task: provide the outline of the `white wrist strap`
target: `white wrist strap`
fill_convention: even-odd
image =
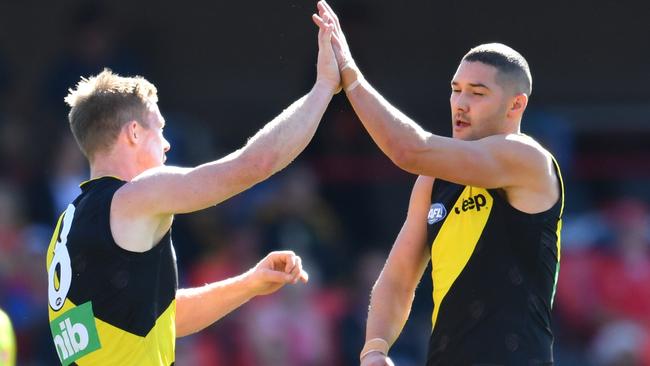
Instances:
[[[386,356],[388,352],[389,346],[387,341],[381,338],[373,338],[366,342],[360,354],[360,360],[364,358],[367,355],[372,352],[379,352]]]
[[[354,62],[347,60],[349,61],[347,61],[341,66],[340,71],[342,71],[346,69],[346,68],[350,68],[353,63]]]
[[[357,79],[347,87],[345,89],[346,92],[350,92],[351,91],[359,85],[360,83],[359,79]]]

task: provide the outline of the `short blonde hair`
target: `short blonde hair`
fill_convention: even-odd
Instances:
[[[109,151],[115,142],[122,127],[127,123],[135,120],[144,126],[148,127],[146,119],[149,103],[158,103],[157,90],[155,86],[141,76],[129,77],[123,77],[114,73],[109,69],[104,69],[100,74],[86,78],[82,77],[75,89],[70,89],[65,101],[71,108],[68,117],[72,132],[83,154],[91,161],[97,151]]]

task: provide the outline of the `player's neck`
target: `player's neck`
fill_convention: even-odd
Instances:
[[[93,179],[105,176],[112,176],[126,181],[130,181],[141,172],[136,166],[133,159],[115,154],[108,154],[110,155],[97,156],[90,165],[90,178]]]

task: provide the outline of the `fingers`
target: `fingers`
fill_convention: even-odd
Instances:
[[[268,282],[281,284],[285,284],[289,283],[293,281],[292,276],[286,273],[278,271],[266,269],[260,269],[260,273],[262,276],[264,282]]]
[[[284,272],[287,273],[291,273],[292,271],[295,267],[297,263],[297,257],[295,254],[291,253],[286,256],[285,261]]]
[[[340,31],[340,24],[338,24],[338,19],[334,13],[333,15],[333,12],[327,10],[327,8],[319,2],[317,6],[318,8],[318,15],[314,14],[313,16],[318,16],[319,19],[323,21],[324,24],[330,24],[334,27],[335,31]]]
[[[319,28],[319,32],[318,36],[319,42],[324,42],[323,44],[330,42],[332,33],[333,34],[334,27],[325,21],[317,15],[313,13],[312,19]]]
[[[327,10],[323,4],[319,1],[317,4],[317,8],[320,16],[322,17],[327,11]]]
[[[338,18],[329,5],[324,1],[319,1],[317,5],[319,15],[314,14],[312,17],[313,21],[322,29],[329,25],[333,27],[332,35],[330,39],[334,50],[337,55],[337,59],[340,63],[340,57],[349,58],[349,52],[346,40],[341,28]]]
[[[332,33],[332,37],[331,40],[332,44],[337,51],[342,51],[342,44],[338,36],[334,33]]]
[[[327,28],[327,24],[324,21],[320,16],[316,14],[312,14],[312,19],[315,24],[320,28],[322,29],[326,29]]]
[[[315,14],[313,14],[312,17],[313,22],[319,27],[319,41],[322,40],[328,42],[330,42],[332,36],[334,31],[334,26],[322,18]]]
[[[322,21],[323,19],[324,23],[329,25],[333,25],[332,19],[329,13],[324,13],[322,16]]]
[[[309,275],[305,270],[301,270],[300,272],[300,276],[299,277],[300,281],[306,284],[309,280]]]
[[[331,25],[334,29],[334,31],[338,32],[339,30],[336,23],[333,19],[331,15],[331,14],[326,11],[319,11],[319,13],[318,17],[322,20],[323,24],[327,24]]]
[[[299,261],[299,257],[297,257],[296,263],[289,273],[291,276],[292,280],[292,284],[294,284],[298,282],[302,269],[302,265],[298,263]]]
[[[305,276],[306,274],[302,268],[302,260],[298,255],[293,255],[289,261],[287,261],[285,268],[285,273],[288,273],[291,277],[291,283],[296,284],[300,280],[306,283],[306,282],[302,277],[304,272]]]
[[[300,281],[304,283],[307,283],[309,276],[307,272],[302,269],[302,259],[292,251],[277,251],[275,252],[271,252],[267,257],[273,264],[271,270],[286,276],[287,281],[285,282],[294,284]]]
[[[324,14],[328,14],[331,19],[332,19],[335,26],[338,31],[340,31],[340,25],[339,20],[337,16],[329,5],[326,1],[320,1],[317,5],[318,8],[320,13],[322,11],[321,17]]]
[[[324,0],[318,2],[321,3],[322,3],[323,7],[329,12],[337,24],[339,20],[335,13],[328,3]]]

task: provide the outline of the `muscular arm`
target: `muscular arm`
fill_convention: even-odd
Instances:
[[[128,250],[141,252],[149,249],[158,242],[171,225],[172,214],[192,212],[217,204],[267,178],[290,163],[305,147],[312,138],[326,108],[340,82],[338,67],[331,44],[332,29],[320,29],[318,35],[319,47],[317,69],[317,80],[309,93],[295,102],[253,136],[242,148],[218,160],[193,168],[163,167],[152,169],[141,174],[120,188],[114,196],[111,211],[111,229],[117,244]]]
[[[490,188],[530,187],[534,190],[542,191],[548,188],[554,176],[550,158],[541,147],[528,137],[516,134],[491,136],[475,141],[467,141],[440,136],[428,132],[392,105],[361,77],[359,72],[346,69],[344,73],[344,84],[347,77],[360,79],[360,85],[346,93],[355,111],[366,129],[383,152],[399,167],[414,174],[433,176],[461,184]]]
[[[116,198],[120,204],[127,206],[130,213],[139,212],[152,215],[160,215],[192,212],[217,204],[265,179],[286,166],[302,151],[311,139],[333,94],[333,86],[319,81],[309,93],[295,102],[253,136],[244,147],[218,160],[204,164],[194,168],[162,167],[147,171],[134,179],[118,191]]]
[[[550,156],[530,138],[522,135],[502,135],[492,136],[476,141],[464,141],[435,135],[428,132],[392,105],[363,78],[361,72],[354,62],[337,17],[327,4],[322,1],[318,3],[319,16],[314,15],[314,22],[321,28],[327,24],[332,24],[335,28],[333,39],[334,49],[341,69],[342,83],[348,98],[362,123],[381,150],[399,167],[411,173],[435,177],[461,184],[492,188],[526,187],[530,190],[548,192],[555,182]]]
[[[384,267],[372,290],[366,329],[366,341],[375,338],[381,338],[387,341],[389,345],[393,344],[398,337],[409,315],[416,287],[422,276],[430,257],[426,243],[426,222],[433,182],[433,178],[420,176],[416,182],[411,195],[407,217],[403,226],[395,242]]]

